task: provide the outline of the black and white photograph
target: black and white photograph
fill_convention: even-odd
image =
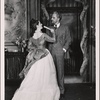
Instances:
[[[98,12],[99,8],[97,0],[6,0],[2,1],[1,8],[1,37],[1,71],[1,100],[99,100],[99,58],[99,32],[98,28],[99,18]]]

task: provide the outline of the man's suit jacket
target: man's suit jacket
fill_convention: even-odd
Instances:
[[[70,31],[67,25],[60,25],[56,30],[55,28],[56,42],[52,43],[50,43],[49,47],[49,51],[50,49],[51,53],[54,52],[56,52],[56,54],[63,54],[64,53],[63,48],[65,48],[67,52],[66,51],[67,57],[67,59],[69,55],[68,51],[70,43],[71,45],[71,40]],[[55,27],[50,27],[53,28]],[[51,32],[51,34],[52,34],[52,33]]]

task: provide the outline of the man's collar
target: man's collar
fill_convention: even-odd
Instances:
[[[57,28],[60,26],[60,23],[59,23],[56,25],[53,26]]]

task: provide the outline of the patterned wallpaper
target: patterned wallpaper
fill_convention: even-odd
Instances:
[[[4,5],[5,9],[5,33],[4,31],[5,37],[5,42],[14,42],[20,35],[22,38],[26,38],[27,34],[27,30],[26,25],[27,24],[26,21],[26,5],[25,7],[26,0],[5,0],[5,7]]]

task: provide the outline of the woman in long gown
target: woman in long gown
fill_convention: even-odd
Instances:
[[[21,78],[23,75],[25,76],[20,86],[16,91],[12,99],[13,100],[59,100],[60,96],[60,91],[57,83],[56,72],[55,66],[53,60],[53,59],[48,49],[45,48],[45,41],[51,42],[55,42],[55,36],[54,31],[52,28],[51,31],[54,37],[50,37],[46,34],[41,31],[42,27],[43,28],[41,23],[39,22],[41,21],[33,20],[33,28],[36,29],[34,34],[29,40],[28,46],[29,52],[26,58],[25,66],[24,67],[20,74],[19,74]]]

